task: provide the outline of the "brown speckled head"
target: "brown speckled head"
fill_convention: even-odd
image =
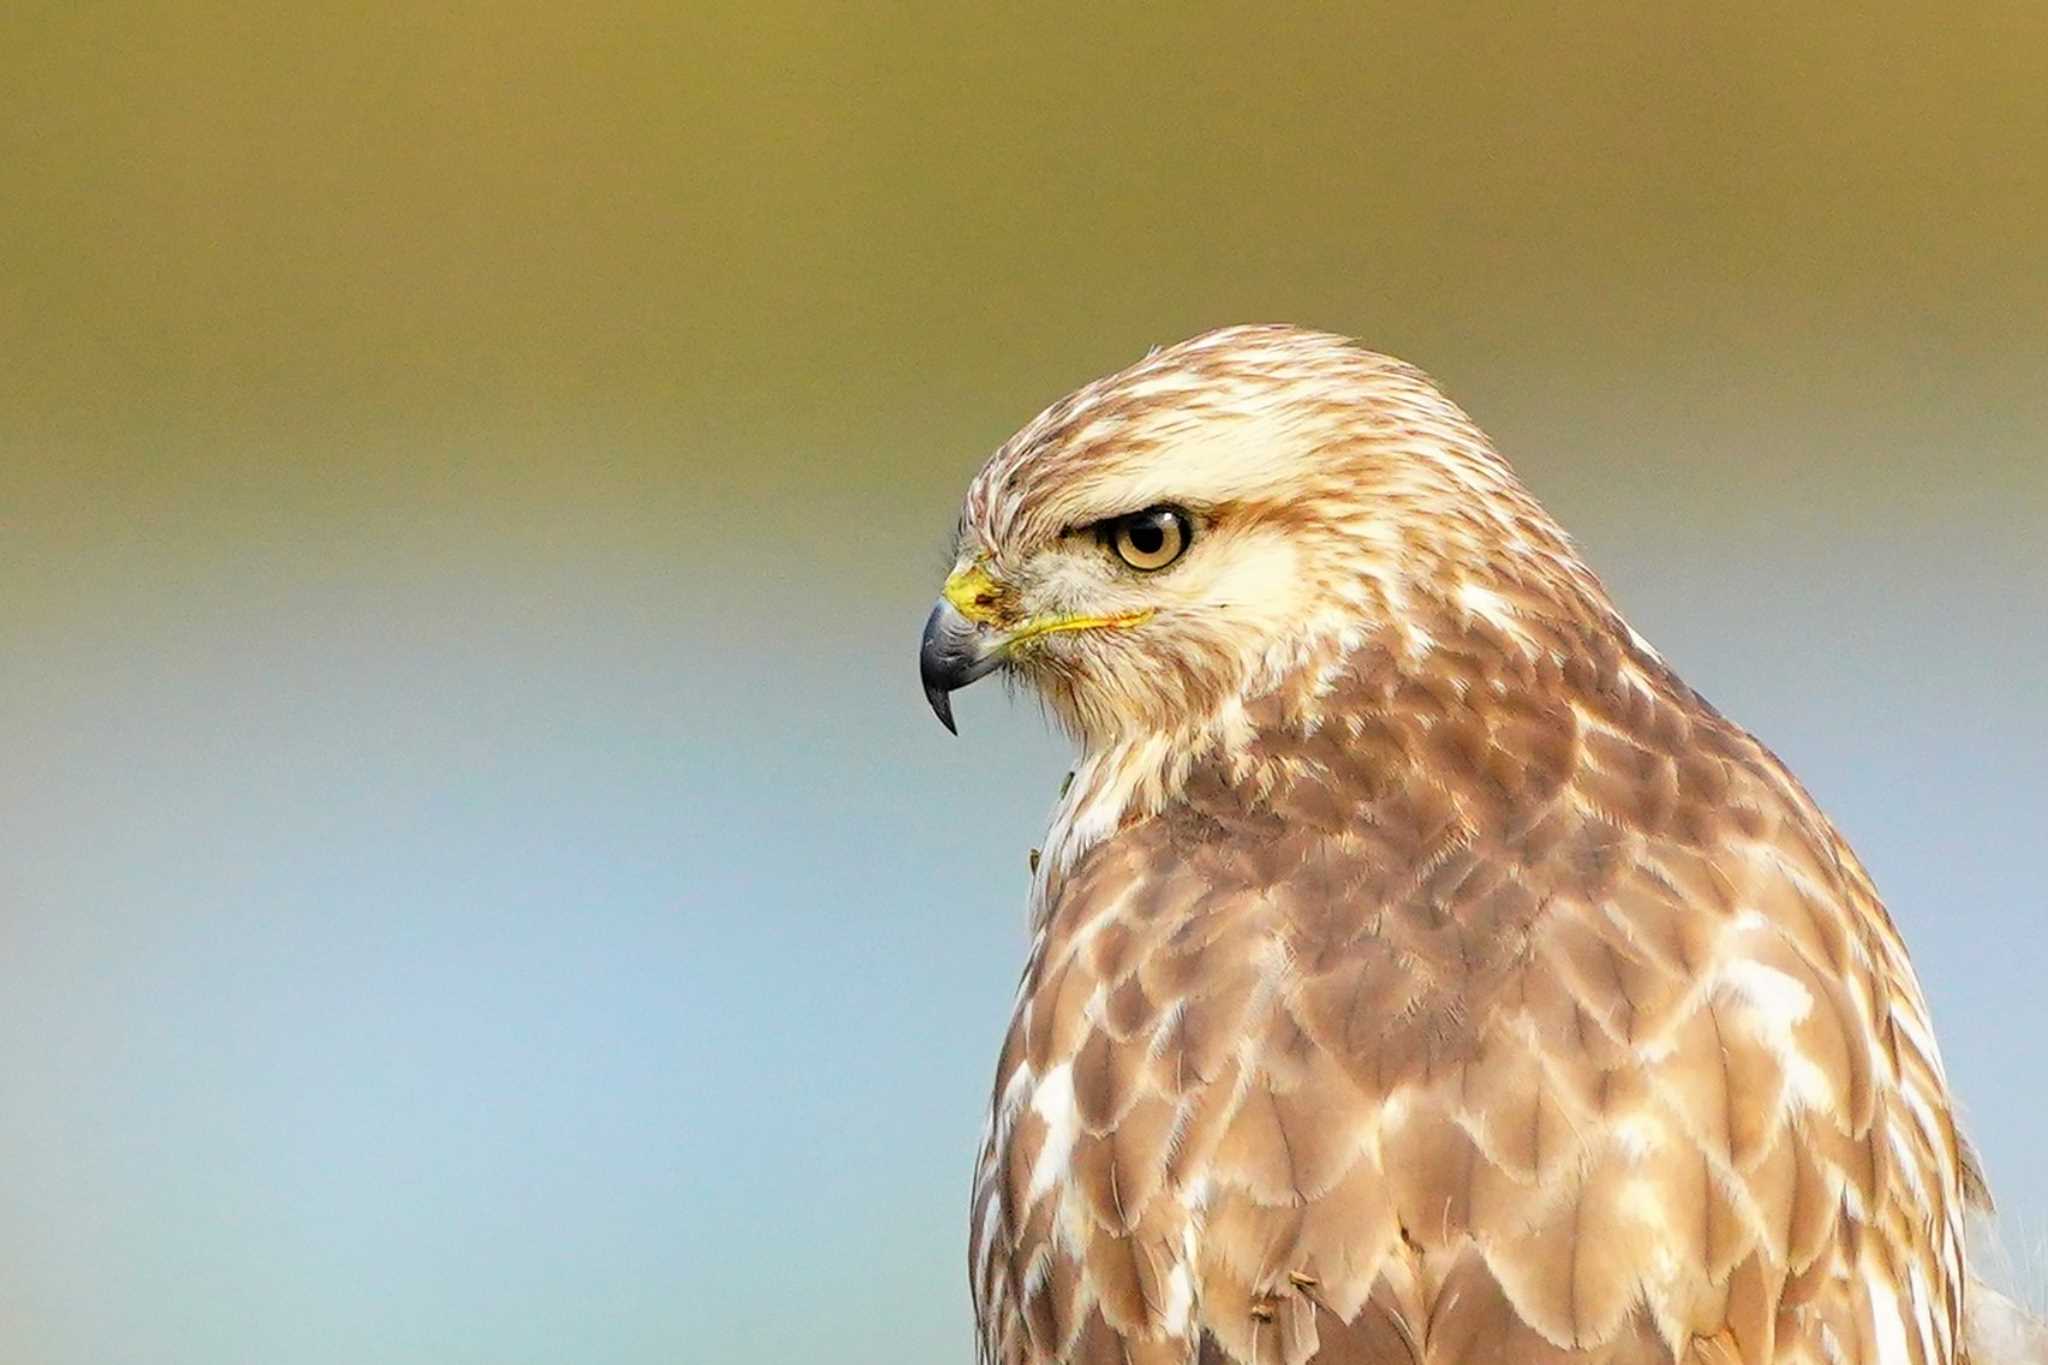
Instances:
[[[1062,720],[1085,741],[1200,724],[1229,701],[1270,687],[1336,634],[1382,633],[1398,648],[1413,648],[1447,593],[1493,591],[1529,607],[1540,599],[1572,613],[1598,609],[1599,590],[1566,541],[1469,419],[1417,369],[1332,335],[1277,325],[1221,329],[1164,349],[1053,404],[1000,448],[972,483],[964,503],[951,599],[1001,650],[1003,665],[1042,693]],[[1178,560],[1151,572],[1132,568],[1105,540],[1118,519],[1159,507],[1184,516],[1190,540]]]

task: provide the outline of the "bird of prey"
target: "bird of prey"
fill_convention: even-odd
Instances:
[[[1622,617],[1570,541],[1467,416],[1419,370],[1329,334],[1259,325],[1217,331],[1162,350],[1057,402],[998,449],[966,493],[954,567],[921,641],[923,686],[950,729],[949,691],[998,670],[1037,691],[1083,750],[1032,872],[1029,955],[997,1067],[968,1240],[981,1359],[989,1365],[1361,1365],[1389,1362],[1811,1362],[1815,1365],[1951,1365],[1972,1358],[1963,1221],[1984,1187],[1956,1120],[1926,1005],[1898,931],[1853,853],[1781,761],[1697,695]]]

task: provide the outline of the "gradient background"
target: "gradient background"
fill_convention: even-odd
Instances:
[[[2048,1229],[2043,823],[2048,814],[2048,80],[2048,10],[2031,3],[1864,9],[1370,6],[1318,17],[1253,6],[1131,12],[771,5],[315,4],[10,4],[0,16],[0,1229],[0,1360],[45,1365],[967,1359],[964,1201],[989,1070],[1021,955],[1025,867],[1067,757],[1030,708],[977,689],[953,741],[925,713],[911,658],[961,490],[982,456],[1049,399],[1159,343],[1226,321],[1287,319],[1349,332],[1425,365],[1487,426],[1687,678],[1781,751],[1865,854],[1911,941],[2022,1262]]]

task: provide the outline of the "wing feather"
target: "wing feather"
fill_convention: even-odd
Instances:
[[[1775,759],[1639,654],[1587,646],[1558,670],[1521,669],[1511,690],[1481,654],[1453,652],[1439,676],[1404,680],[1353,670],[1188,776],[1182,799],[1121,827],[1048,885],[984,1160],[975,1281],[985,1360],[998,1364],[1156,1360],[1329,1365],[1358,1361],[1794,1361],[1950,1365],[1962,1330],[1960,1219],[1969,1174],[1921,1000],[1896,932],[1853,858]]]

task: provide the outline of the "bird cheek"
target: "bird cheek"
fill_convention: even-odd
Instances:
[[[1027,676],[1034,672],[1057,674],[1076,681],[1088,681],[1101,672],[1107,659],[1105,635],[1111,632],[1089,630],[1065,630],[1036,635],[1013,646],[1011,651],[1013,664]]]

